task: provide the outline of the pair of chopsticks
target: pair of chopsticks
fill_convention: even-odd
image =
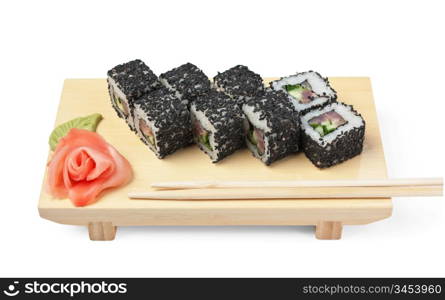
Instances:
[[[355,180],[326,180],[282,181],[201,181],[161,182],[151,184],[151,188],[158,189],[150,192],[131,192],[127,195],[132,199],[175,200],[226,200],[249,199],[317,199],[340,198],[375,198],[429,196],[443,196],[443,178],[413,178],[411,179],[377,179]]]

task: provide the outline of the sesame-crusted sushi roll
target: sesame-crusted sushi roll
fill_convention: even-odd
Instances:
[[[316,167],[323,168],[330,167],[353,157],[361,153],[363,147],[365,128],[365,122],[361,115],[350,106],[339,102],[335,102],[321,108],[313,110],[301,117],[302,135],[302,146],[305,154]]]
[[[159,78],[161,83],[166,87],[177,94],[175,95],[187,104],[191,101],[198,96],[206,93],[209,91],[211,86],[210,81],[203,71],[193,64],[187,63],[162,74],[161,74]]]
[[[264,85],[261,76],[248,69],[248,67],[240,65],[234,67],[216,75],[213,80],[213,84],[217,90],[223,92],[228,95],[233,99],[239,104],[242,105],[246,101],[252,98],[264,93]]]
[[[134,117],[135,131],[142,141],[155,153],[158,158],[162,159],[167,155],[171,154],[179,149],[192,143],[193,139],[191,129],[191,125],[190,114],[186,105],[171,92],[166,89],[159,89],[143,96],[134,103]]]
[[[125,119],[131,129],[134,130],[134,124],[132,115],[132,111],[134,103],[137,99],[161,86],[156,75],[151,70],[143,61],[138,59],[122,64],[118,65],[107,72],[108,89],[113,107],[119,117]]]
[[[263,95],[252,99],[246,102],[242,107],[243,111],[247,118],[247,133],[246,142],[248,147],[254,155],[267,165],[272,163],[291,154],[298,152],[299,148],[300,127],[299,122],[299,114],[295,111],[286,94],[280,91],[268,91]]]
[[[318,72],[309,71],[307,72],[297,73],[297,74],[279,79],[270,83],[271,88],[275,90],[281,90],[288,94],[290,100],[298,112],[303,115],[313,109],[321,107],[335,101],[337,97],[336,91],[332,89],[327,78],[323,78]]]
[[[239,149],[245,146],[244,137],[244,116],[241,110],[237,105],[233,105],[230,98],[223,93],[212,90],[208,94],[199,96],[192,102],[190,110],[191,115],[194,139],[200,149],[208,155],[214,164],[215,163],[230,155]]]

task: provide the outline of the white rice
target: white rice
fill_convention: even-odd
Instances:
[[[205,145],[201,145],[203,150],[204,151],[209,155],[212,161],[216,161],[218,157],[219,152],[218,148],[218,144],[216,142],[214,137],[216,130],[214,126],[210,122],[203,112],[201,111],[197,111],[196,109],[196,105],[193,103],[191,106],[191,115],[192,127],[193,125],[195,120],[198,120],[203,128],[207,131],[209,132],[209,143],[213,150],[208,149]],[[196,142],[199,143],[196,138],[195,139]]]
[[[271,129],[268,127],[266,119],[260,119],[261,112],[254,112],[254,107],[252,106],[247,105],[243,105],[242,109],[245,114],[248,118],[251,123],[257,128],[261,129],[265,132],[269,132]]]
[[[325,82],[324,78],[320,77],[318,73],[311,71],[307,71],[309,72],[304,72],[294,75],[282,78],[282,79],[272,82],[272,88],[275,90],[282,90],[288,94],[284,86],[300,84],[307,81],[311,87],[313,92],[319,96],[310,102],[306,103],[301,103],[291,96],[289,94],[289,98],[291,99],[294,106],[297,111],[302,111],[306,109],[326,102],[333,98],[335,98],[336,94],[334,90]]]
[[[321,109],[317,109],[309,112],[301,117],[301,125],[306,134],[310,136],[313,140],[318,142],[322,146],[332,143],[332,142],[336,137],[355,128],[363,127],[364,123],[363,119],[352,111],[351,107],[342,103],[336,102],[330,104],[326,106]],[[309,120],[322,114],[333,110],[338,113],[347,123],[338,127],[338,128],[322,137],[320,135],[316,130],[309,125]]]
[[[260,119],[261,112],[254,112],[254,106],[243,105],[242,109],[248,120],[253,126],[261,130],[265,133],[271,131],[267,123],[267,119]],[[256,157],[260,159],[264,162],[266,162],[270,154],[268,138],[264,135],[265,150],[263,154],[259,154],[257,147],[250,142],[248,138],[246,138],[246,142],[248,147],[253,153]]]

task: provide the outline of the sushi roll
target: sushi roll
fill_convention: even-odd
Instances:
[[[134,103],[134,124],[136,133],[145,144],[155,153],[157,157],[161,159],[183,147],[192,143],[193,139],[191,129],[191,125],[190,114],[186,105],[171,92],[166,89],[159,89],[143,96]]]
[[[238,65],[217,75],[216,75],[213,80],[214,87],[219,91],[223,92],[228,95],[233,99],[239,104],[242,105],[242,103],[252,98],[264,93],[264,85],[261,76],[248,69],[248,67],[240,65]]]
[[[151,70],[143,61],[137,59],[126,63],[118,65],[108,71],[107,75],[108,89],[113,107],[119,117],[125,119],[131,129],[134,130],[134,126],[132,114],[133,105],[136,100],[142,96],[156,89],[161,86],[156,75]]]
[[[302,135],[302,145],[304,153],[317,168],[325,168],[335,165],[353,157],[361,153],[363,147],[365,128],[365,122],[361,115],[350,106],[339,102],[335,102],[321,108],[313,110],[301,117]]]
[[[272,163],[291,154],[298,152],[299,148],[300,129],[299,118],[299,114],[295,111],[286,94],[281,91],[275,91],[269,90],[263,95],[252,99],[246,102],[242,107],[243,111],[247,118],[246,127],[247,127],[246,142],[248,147],[255,157],[259,159],[268,166]]]
[[[223,93],[212,90],[208,94],[200,96],[192,102],[190,110],[191,115],[194,139],[200,149],[208,155],[213,163],[215,163],[230,155],[239,149],[245,146],[244,139],[244,116],[239,106],[233,104],[228,96]]]
[[[302,115],[313,109],[321,107],[335,101],[337,97],[336,91],[332,89],[327,78],[323,78],[318,72],[309,71],[307,72],[297,73],[297,74],[279,79],[270,83],[271,88],[278,91],[281,90],[288,94],[289,99],[297,111]]]
[[[203,71],[193,64],[187,63],[171,70],[160,75],[160,82],[166,87],[172,91],[176,93],[176,96],[185,102],[188,103],[196,97],[203,94],[207,93],[210,89],[211,86],[210,81]]]

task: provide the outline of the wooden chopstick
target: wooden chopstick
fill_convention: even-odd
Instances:
[[[408,178],[404,179],[375,179],[353,180],[312,180],[290,181],[190,181],[168,182],[156,182],[151,184],[152,188],[167,190],[182,189],[212,189],[235,188],[290,188],[313,187],[380,187],[378,186],[385,187],[391,186],[395,187],[402,186],[431,186],[438,185],[443,186],[443,178]]]
[[[213,189],[170,190],[166,190],[146,192],[131,192],[127,195],[133,199],[172,200],[231,200],[264,199],[324,199],[347,198],[385,198],[394,197],[439,196],[443,196],[443,185],[424,185],[364,186],[308,186],[296,188],[294,187],[288,187],[276,189],[270,188],[258,189],[257,187],[253,188],[235,188]]]

